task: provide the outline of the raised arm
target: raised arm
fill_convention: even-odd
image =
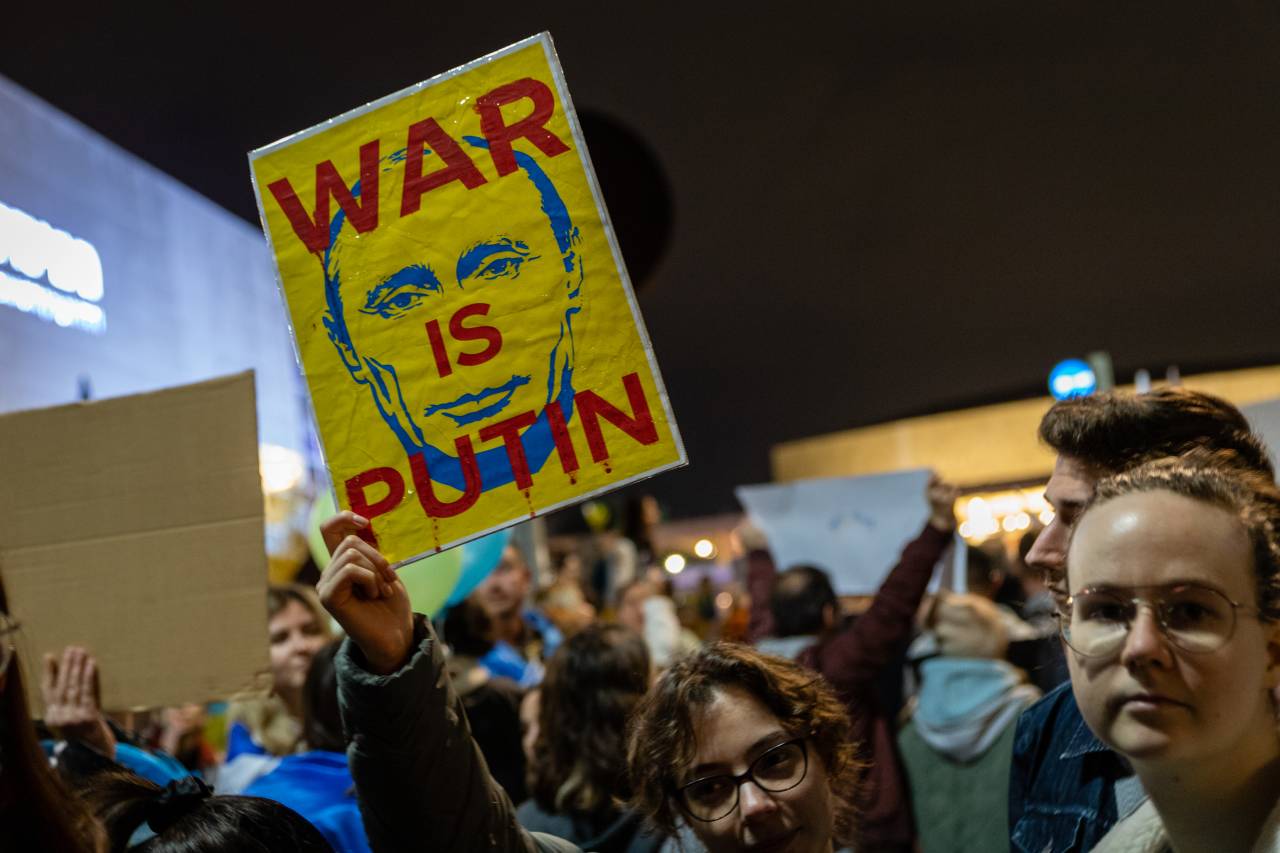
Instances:
[[[69,740],[79,740],[91,746],[108,758],[115,759],[117,744],[116,739],[100,708],[98,675],[96,658],[84,648],[77,646],[67,646],[60,657],[50,654],[44,655],[41,688],[44,705],[44,722],[56,736]]]
[[[322,529],[334,555],[317,586],[322,603],[349,635],[337,659],[340,704],[348,741],[348,756],[369,841],[377,851],[531,851],[546,849],[520,828],[505,792],[492,780],[480,751],[473,742],[462,705],[447,677],[442,649],[425,617],[413,617],[406,589],[380,553],[354,534],[368,522],[346,511],[327,522]]]
[[[881,669],[892,661],[912,632],[915,616],[937,563],[951,540],[955,528],[954,505],[959,490],[934,475],[926,489],[931,514],[922,532],[904,548],[899,561],[886,577],[867,611],[821,649],[817,666],[840,692],[857,690],[873,680]]]

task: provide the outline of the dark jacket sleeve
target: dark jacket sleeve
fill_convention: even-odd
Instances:
[[[881,669],[891,663],[913,630],[915,616],[937,563],[953,536],[927,524],[919,536],[905,547],[898,564],[890,571],[868,609],[836,637],[814,649],[817,657],[810,664],[820,671],[841,694],[855,693],[874,681]]]
[[[773,587],[777,573],[776,566],[770,553],[762,549],[755,549],[746,554],[746,581],[747,591],[751,599],[747,637],[747,642],[754,643],[764,637],[772,635],[775,627],[770,601]]]
[[[533,853],[580,853],[577,847],[560,839],[531,835],[518,825],[512,805],[502,788],[492,780],[481,753],[473,741],[463,707],[447,675],[442,650],[427,620],[419,615],[415,624],[415,652],[400,670],[386,677],[369,673],[359,648],[347,639],[336,658],[340,705],[348,742],[348,757],[368,838],[374,851],[457,851],[523,851]]]

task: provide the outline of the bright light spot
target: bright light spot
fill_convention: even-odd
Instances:
[[[1038,517],[1041,524],[1048,526],[1054,520],[1055,516],[1053,509],[1047,508],[1040,512]]]
[[[1045,511],[1052,513],[1052,509],[1045,499],[1043,485],[996,492],[970,495],[957,504],[957,515],[961,523],[960,532],[963,538],[975,544],[1003,532],[1012,533],[1029,529],[1037,516],[1043,519]]]
[[[17,209],[0,204],[0,263],[6,264],[11,272],[0,269],[0,304],[7,305],[63,327],[74,327],[100,334],[106,331],[106,319],[103,309],[94,303],[101,301],[104,294],[102,265],[96,249],[89,243]]]
[[[667,572],[673,575],[676,575],[683,571],[686,566],[686,560],[681,554],[670,554],[664,561],[664,567]]]
[[[103,274],[100,258],[94,247],[85,241],[60,232],[67,239],[63,241],[60,254],[50,265],[48,271],[51,282],[61,290],[78,294],[81,298],[93,302],[101,301],[104,293]]]
[[[967,507],[967,516],[974,519],[986,518],[990,518],[992,514],[991,508],[985,500],[979,497],[969,501]]]
[[[0,270],[0,305],[7,305],[63,327],[72,326],[96,334],[104,334],[107,327],[105,313],[100,306],[79,300],[37,283],[12,276]]]
[[[971,519],[962,523],[959,529],[962,537],[973,544],[979,544],[1001,531],[1001,525],[992,517],[988,516],[980,519]]]
[[[999,517],[1003,517],[1020,511],[1023,509],[1025,502],[1022,496],[1018,493],[1013,493],[1009,494],[1003,494],[993,498],[990,502],[993,514]]]
[[[718,594],[715,599],[715,603],[718,609],[723,610],[728,610],[732,604],[733,600],[732,596],[728,591],[723,591]]]
[[[694,546],[694,552],[699,558],[708,559],[714,555],[716,549],[713,543],[708,539],[703,538],[697,541]]]
[[[260,473],[264,491],[268,494],[275,494],[289,490],[300,482],[305,472],[305,466],[302,456],[291,449],[276,445],[264,444],[259,447]]]
[[[1050,373],[1049,387],[1053,396],[1059,399],[1087,395],[1097,389],[1097,378],[1092,368],[1085,362],[1079,359],[1067,359],[1056,365]]]
[[[9,252],[9,263],[17,272],[34,280],[40,279],[46,272],[50,255],[53,251],[54,237],[53,229],[47,223],[36,220],[22,212],[15,210],[18,216],[14,217],[10,224],[14,229],[14,235]]]

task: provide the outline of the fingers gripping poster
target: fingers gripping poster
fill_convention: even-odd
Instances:
[[[544,33],[250,153],[250,166],[265,230],[272,248],[338,505],[371,519],[371,539],[396,565],[686,462],[684,450],[550,39]]]

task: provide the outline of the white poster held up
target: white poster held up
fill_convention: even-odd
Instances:
[[[766,534],[774,560],[780,570],[805,563],[827,571],[838,595],[864,595],[873,594],[898,560],[903,547],[920,533],[930,514],[926,491],[931,474],[926,468],[868,476],[827,478],[738,487],[735,493],[753,521]],[[942,572],[935,572],[930,591],[937,589]],[[950,562],[949,551],[943,562]]]

